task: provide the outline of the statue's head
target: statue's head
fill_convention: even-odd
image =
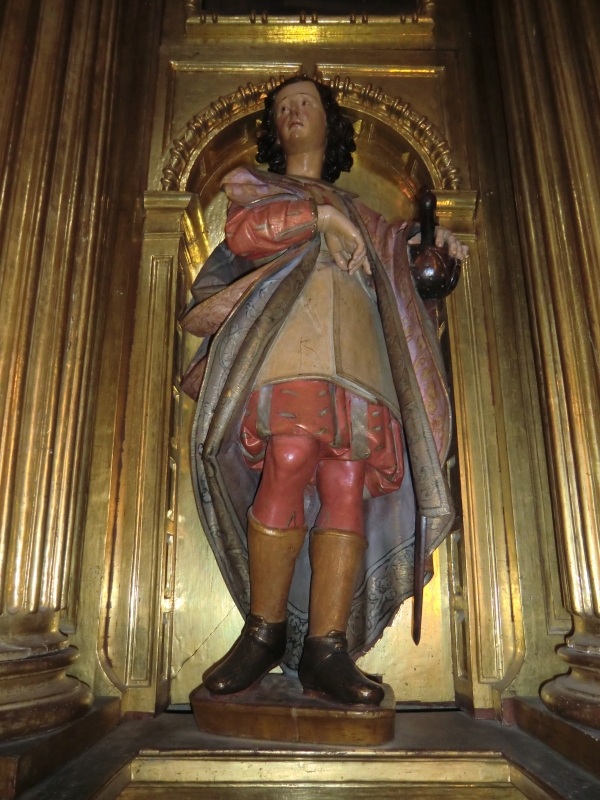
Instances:
[[[356,149],[352,123],[343,115],[332,88],[304,76],[296,76],[285,81],[269,93],[265,100],[265,109],[258,138],[258,150],[256,158],[259,163],[268,163],[270,172],[286,174],[286,156],[307,147],[325,149],[321,176],[324,181],[335,182],[342,171],[349,171],[353,163],[352,154]]]

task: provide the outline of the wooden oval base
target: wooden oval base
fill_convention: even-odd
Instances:
[[[268,674],[258,686],[240,695],[214,696],[202,684],[191,693],[190,700],[197,724],[201,731],[221,735],[274,741],[357,746],[370,746],[383,744],[394,738],[395,698],[390,686],[384,683],[385,697],[380,707],[344,705],[305,695],[299,680],[278,674]]]

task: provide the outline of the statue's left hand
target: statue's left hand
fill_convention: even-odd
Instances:
[[[441,248],[446,246],[450,255],[461,260],[465,258],[468,254],[468,246],[461,243],[448,228],[440,226],[436,226],[435,231],[435,246]],[[421,234],[419,232],[409,240],[408,244],[420,244],[421,240]]]

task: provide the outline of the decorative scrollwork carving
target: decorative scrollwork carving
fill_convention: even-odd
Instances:
[[[411,144],[426,157],[444,189],[458,189],[460,185],[459,171],[452,162],[450,149],[446,140],[433,124],[400,98],[391,98],[380,88],[353,83],[350,78],[335,77],[331,80],[318,78],[336,90],[339,102],[344,107],[371,113],[396,130]],[[282,75],[257,86],[250,83],[245,87],[240,86],[236,92],[213,102],[206,110],[195,116],[187,123],[184,134],[174,141],[163,170],[161,185],[164,191],[178,191],[182,189],[181,182],[194,155],[201,149],[215,129],[223,127],[235,118],[261,110],[266,94],[286,79]]]
[[[345,107],[376,112],[377,116],[392,127],[400,132],[403,137],[426,156],[437,173],[443,189],[457,189],[461,186],[458,168],[452,163],[450,147],[440,131],[424,116],[418,113],[406,102],[399,98],[392,98],[384,93],[382,88],[374,88],[370,83],[366,86],[354,83],[348,78],[343,79],[338,75],[330,81],[325,81],[336,90],[339,103]]]
[[[161,184],[163,190],[176,191],[180,189],[180,182],[192,155],[216,128],[224,125],[240,114],[251,113],[261,108],[267,93],[281,83],[285,78],[281,76],[277,79],[273,77],[258,87],[249,82],[246,87],[240,86],[236,92],[226,97],[220,97],[209,106],[204,112],[193,117],[187,124],[183,136],[174,140],[167,163],[163,169]]]

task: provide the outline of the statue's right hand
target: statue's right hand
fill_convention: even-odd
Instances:
[[[339,268],[352,274],[362,267],[367,274],[371,275],[371,268],[367,256],[367,248],[363,237],[359,229],[341,212],[331,205],[326,204],[318,206],[318,215],[317,230],[324,233],[327,245],[335,262]]]

